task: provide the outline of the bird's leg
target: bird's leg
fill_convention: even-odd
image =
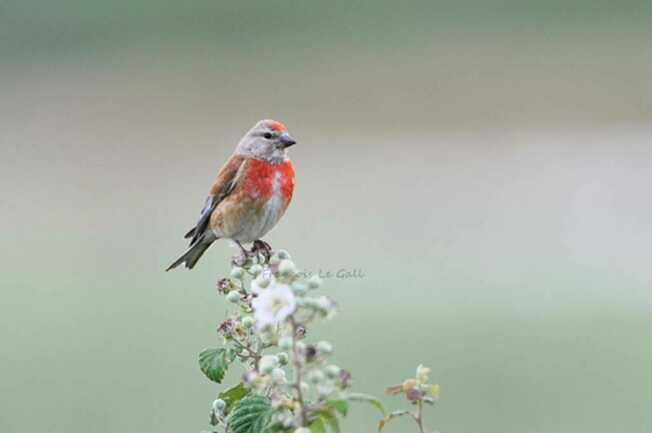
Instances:
[[[272,247],[266,242],[262,240],[255,240],[251,252],[257,256],[259,252],[262,254],[265,260],[265,263],[268,263],[271,257],[272,253]]]
[[[240,241],[235,240],[235,242],[241,250],[241,254],[233,257],[232,263],[237,266],[241,267],[245,265],[251,254],[251,253],[244,248]]]

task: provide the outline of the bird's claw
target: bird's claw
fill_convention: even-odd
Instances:
[[[255,240],[251,252],[256,258],[260,253],[264,258],[264,263],[269,263],[271,256],[273,251],[271,246],[267,242],[260,240]]]
[[[241,250],[240,254],[233,257],[232,260],[232,264],[235,266],[244,267],[250,259],[256,259],[260,264],[260,255],[262,255],[264,259],[263,263],[269,263],[271,256],[273,251],[271,246],[267,242],[260,240],[255,240],[251,249],[252,250],[246,250],[239,242],[238,245]]]

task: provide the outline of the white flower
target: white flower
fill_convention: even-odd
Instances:
[[[252,280],[251,285],[251,291],[258,294],[263,290],[271,286],[273,287],[276,283],[276,281],[271,271],[267,268],[260,273],[256,278]]]
[[[259,291],[257,297],[252,300],[252,307],[253,307],[258,329],[262,329],[270,325],[274,325],[280,323],[295,311],[296,307],[296,301],[295,296],[289,286],[284,284],[274,284],[265,289]]]

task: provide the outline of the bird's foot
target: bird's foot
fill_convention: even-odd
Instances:
[[[232,264],[241,267],[245,267],[250,260],[254,260],[259,263],[261,263],[260,257],[263,256],[263,263],[269,263],[273,251],[271,246],[267,242],[260,240],[255,240],[251,249],[252,250],[247,250],[240,242],[236,242],[242,252],[232,258]]]
[[[267,242],[260,240],[255,240],[251,252],[256,258],[260,253],[264,258],[264,263],[269,263],[271,256],[273,251],[271,246]]]
[[[254,255],[252,251],[248,251],[238,240],[236,243],[240,249],[241,253],[232,257],[232,264],[235,266],[244,267],[247,263]]]
[[[231,261],[233,266],[242,267],[244,267],[249,259],[249,255],[246,255],[242,253],[239,254],[234,256],[233,256]]]

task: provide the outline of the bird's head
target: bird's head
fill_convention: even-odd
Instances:
[[[250,130],[245,135],[239,143],[236,149],[236,153],[241,155],[274,163],[282,163],[287,157],[287,148],[297,143],[289,134],[284,124],[278,121],[266,119],[260,121]]]

